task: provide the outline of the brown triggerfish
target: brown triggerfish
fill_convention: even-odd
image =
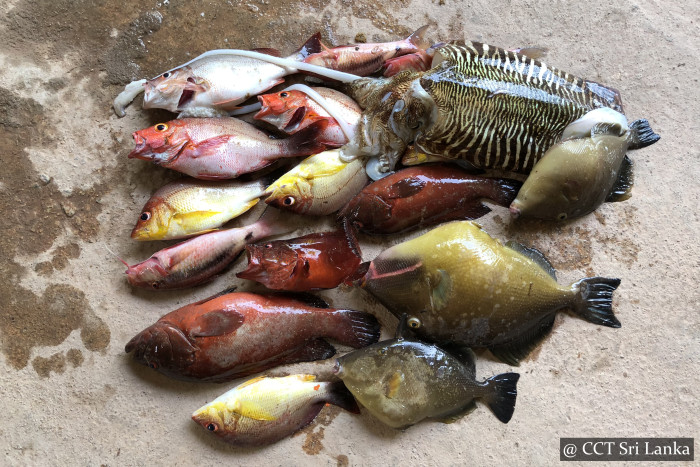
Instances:
[[[249,263],[247,269],[238,273],[236,277],[258,281],[270,289],[292,291],[307,291],[317,289],[335,288],[356,271],[362,261],[359,246],[351,230],[315,233],[291,239],[247,245],[246,250]]]
[[[473,354],[469,349],[456,347],[447,351],[435,345],[400,336],[396,339],[383,341],[349,353],[337,359],[334,370],[359,402],[384,423],[395,428],[405,428],[428,417],[450,423],[476,408],[475,399],[483,400],[501,422],[507,423],[513,415],[517,393],[516,385],[520,375],[516,373],[506,373],[495,376],[483,382],[478,382],[475,377],[475,367]]]
[[[139,362],[171,377],[186,380],[221,382],[257,373],[278,365],[327,359],[335,353],[334,347],[325,341],[324,337],[335,339],[342,344],[357,348],[377,342],[380,332],[379,325],[375,317],[365,312],[317,307],[286,296],[268,296],[233,292],[191,304],[169,313],[131,339],[124,349]]]
[[[481,199],[489,199],[506,208],[512,202],[522,183],[516,180],[480,177],[472,175],[458,168],[439,165],[428,165],[408,168],[394,173],[367,186],[339,212],[338,217],[347,219],[357,228],[365,233],[389,234],[459,219],[474,220],[486,214],[492,210],[482,203]]]
[[[593,323],[616,328],[621,325],[612,312],[612,295],[621,280],[598,277],[584,278],[568,286],[558,285],[552,267],[540,252],[513,242],[503,245],[471,221],[455,221],[438,227],[423,235],[387,249],[372,261],[361,285],[373,294],[395,315],[409,314],[408,324],[419,337],[434,342],[449,342],[470,347],[485,347],[503,361],[515,365],[552,329],[556,312],[566,307],[584,319]]]
[[[315,375],[299,374],[282,377],[260,376],[244,382],[205,405],[193,413],[192,419],[207,430],[230,444],[237,446],[259,446],[274,443],[292,434],[312,422],[326,404],[334,404],[356,414],[360,412],[356,402],[342,382],[318,382]]]

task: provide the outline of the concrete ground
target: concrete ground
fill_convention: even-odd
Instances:
[[[693,1],[659,2],[650,0],[590,1],[584,4],[497,0],[211,1],[2,0],[0,24],[0,214],[4,225],[0,239],[0,406],[0,464],[5,465],[459,465],[538,465],[559,463],[559,437],[700,436],[698,359],[700,355],[698,212],[698,122],[699,4]],[[432,39],[471,39],[509,48],[532,46],[548,47],[547,64],[619,89],[629,118],[647,118],[662,138],[656,145],[633,153],[636,180],[631,200],[604,205],[593,215],[560,226],[539,222],[511,223],[506,209],[498,208],[481,221],[487,231],[500,239],[514,239],[541,249],[558,270],[562,284],[593,274],[622,278],[613,306],[623,328],[601,328],[561,312],[552,336],[516,370],[522,374],[514,418],[504,426],[484,406],[453,424],[423,422],[403,432],[384,427],[365,411],[359,417],[329,407],[302,433],[262,450],[239,450],[220,442],[190,421],[191,412],[233,385],[179,383],[131,362],[122,349],[131,337],[165,313],[234,284],[248,288],[234,276],[242,261],[218,281],[193,290],[153,293],[130,288],[121,264],[107,252],[106,246],[132,263],[145,259],[166,243],[135,243],[128,236],[149,193],[177,176],[139,160],[127,160],[133,131],[171,118],[166,112],[142,111],[138,100],[121,120],[111,112],[110,102],[129,80],[154,76],[212,48],[277,47],[288,53],[319,29],[327,43],[346,44],[363,32],[370,42],[401,39],[423,24],[430,24]],[[336,305],[375,312],[390,336],[396,321],[376,302],[361,291],[338,290],[321,293]],[[476,366],[480,379],[513,369],[482,352]],[[362,239],[365,260],[371,259],[384,247],[405,237]],[[327,372],[333,360],[276,370]],[[295,235],[321,229],[329,220],[311,221]]]

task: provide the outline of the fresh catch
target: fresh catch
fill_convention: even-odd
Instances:
[[[237,277],[260,282],[269,289],[293,291],[308,291],[318,289],[325,289],[337,287],[356,271],[362,262],[360,249],[351,228],[344,231],[315,233],[287,240],[280,240],[246,246],[249,264],[246,270],[238,273]]]
[[[314,123],[290,138],[282,139],[271,139],[269,135],[250,124],[231,117],[221,118],[184,118],[158,124],[134,133],[135,148],[127,157],[149,160],[158,165],[204,180],[232,179],[246,173],[253,172],[267,166],[279,158],[305,156],[321,152],[326,148],[318,139],[324,132],[327,122],[323,121]]]
[[[387,60],[397,57],[429,48],[431,44],[423,37],[428,27],[427,25],[420,28],[407,38],[403,40],[394,42],[347,45],[324,50],[308,56],[303,62],[362,76],[367,76],[381,70]]]
[[[316,380],[316,376],[303,374],[283,377],[274,377],[260,376],[240,384],[194,412],[191,418],[198,424],[230,444],[249,447],[271,444],[291,435],[312,422],[326,404],[336,405],[352,413],[359,414],[359,408],[353,397],[341,382],[322,382]]]
[[[271,124],[289,134],[293,134],[320,120],[328,121],[328,127],[319,135],[318,140],[328,145],[341,146],[347,143],[348,139],[340,126],[321,105],[302,91],[293,90],[285,91],[257,96],[262,106],[255,118]],[[361,110],[353,100],[341,92],[329,88],[316,87],[312,89],[322,96],[328,104],[332,106],[334,110],[350,127],[354,133],[360,118]]]
[[[282,234],[293,230],[284,220],[279,210],[268,208],[258,221],[248,226],[204,234],[159,251],[143,262],[127,267],[126,273],[129,283],[133,286],[158,290],[182,288],[198,285],[213,279],[230,265],[241,252],[247,243],[255,242],[269,236]]]
[[[265,187],[265,182],[260,180],[252,182],[209,182],[185,179],[170,183],[156,191],[145,205],[131,234],[131,238],[139,241],[176,239],[207,232],[217,229],[225,223],[249,210],[257,203]]]
[[[459,168],[440,165],[431,165],[408,168],[394,173],[367,186],[339,212],[338,217],[347,219],[360,231],[376,234],[389,234],[459,219],[475,220],[492,210],[482,203],[482,199],[489,199],[502,206],[506,207],[512,202],[522,182],[508,179],[488,178],[471,175]]]
[[[383,172],[390,171],[408,145],[414,142],[417,149],[428,154],[448,159],[464,159],[479,168],[494,168],[527,174],[550,146],[558,142],[566,126],[591,110],[602,107],[609,107],[621,112],[622,108],[619,92],[550,67],[525,55],[475,42],[452,42],[435,49],[431,69],[424,72],[401,72],[391,78],[377,79],[371,78],[357,79],[347,86],[348,92],[364,110],[355,140],[343,149],[343,159],[348,160],[358,156],[379,156]]]
[[[403,71],[425,71],[431,67],[432,57],[424,50],[416,50],[416,52],[391,59],[385,62],[383,75],[386,77],[391,77]]]
[[[332,309],[315,297],[314,305],[286,296],[266,296],[248,293],[227,293],[185,306],[164,316],[129,341],[125,348],[140,363],[171,377],[184,380],[221,382],[250,375],[280,365],[325,359],[335,354],[335,348],[322,338],[332,338],[344,345],[359,348],[378,341],[380,331],[378,322],[371,314],[357,311]]]
[[[486,403],[500,421],[506,423],[511,419],[515,406],[519,373],[506,373],[495,376],[483,382],[476,381],[474,357],[470,349],[459,349],[449,352],[433,344],[401,337],[396,339],[380,342],[359,350],[353,351],[337,359],[335,371],[358,401],[382,422],[394,428],[405,428],[427,418],[439,420],[445,423],[452,423],[476,408],[475,399],[479,399]]]
[[[654,133],[646,120],[638,120],[628,125],[625,116],[609,109],[597,109],[589,114],[607,111],[604,115],[591,118],[588,114],[580,119],[588,122],[588,131],[576,129],[586,136],[577,137],[572,133],[572,138],[552,146],[533,169],[510,207],[511,214],[516,218],[521,216],[553,220],[563,220],[576,218],[592,212],[605,201],[620,201],[629,198],[633,180],[632,162],[626,155],[627,150],[642,148],[655,143],[660,137]],[[578,121],[569,127],[579,128]]]
[[[314,215],[326,215],[335,212],[343,206],[351,199],[367,184],[368,178],[365,172],[363,162],[359,160],[354,160],[348,163],[343,161],[339,158],[339,148],[308,157],[297,166],[282,176],[267,188],[265,203],[301,214]]]
[[[539,251],[511,242],[505,245],[491,237],[472,221],[455,221],[438,227],[423,235],[387,249],[371,262],[362,283],[363,287],[374,295],[395,315],[409,314],[408,324],[419,337],[435,342],[450,342],[471,347],[486,347],[502,361],[515,365],[531,351],[552,329],[556,311],[567,307],[586,321],[616,328],[621,325],[612,312],[612,295],[621,280],[598,277],[584,278],[568,286],[557,284],[553,268]]]
[[[180,113],[182,117],[187,116],[208,117],[225,116],[237,108],[237,104],[282,82],[284,76],[301,71],[312,73],[322,77],[343,82],[349,82],[359,77],[358,76],[305,63],[302,60],[318,49],[316,45],[320,46],[319,36],[315,35],[299,50],[287,58],[279,58],[279,52],[273,49],[259,49],[251,51],[231,49],[210,50],[188,62],[165,72],[150,80],[138,80],[127,85],[124,91],[115,98],[113,105],[116,115],[125,116],[124,108],[144,89],[144,108],[160,108]]]

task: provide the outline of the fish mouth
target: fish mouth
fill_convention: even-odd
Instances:
[[[512,203],[509,208],[510,213],[511,215],[514,219],[518,219],[520,217],[521,213],[521,211],[515,203]]]
[[[253,118],[256,119],[261,119],[266,116],[271,114],[271,110],[265,96],[258,96],[258,100],[261,105],[261,109],[255,114]]]
[[[336,359],[335,365],[334,366],[331,372],[339,377],[343,377],[343,369],[341,363],[339,359]]]
[[[138,158],[148,160],[152,158],[142,156],[148,148],[145,138],[138,134],[138,132],[134,132],[132,135],[135,144],[135,148],[128,154],[128,158]]]

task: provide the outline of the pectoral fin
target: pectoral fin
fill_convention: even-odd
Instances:
[[[227,309],[225,310],[218,310],[203,314],[195,319],[192,324],[189,334],[192,338],[205,337],[210,337],[219,336],[231,333],[237,330],[243,323],[245,319],[242,314],[234,310]]]
[[[395,398],[405,378],[402,372],[398,371],[392,374],[386,381],[385,388],[385,396],[390,399]]]
[[[233,412],[254,420],[265,421],[271,421],[277,419],[269,413],[269,411],[264,408],[259,404],[250,399],[245,399],[243,400],[237,399],[230,409]]]
[[[388,191],[388,199],[405,198],[413,196],[421,191],[425,187],[426,183],[425,181],[417,179],[403,179],[391,186]]]
[[[434,310],[440,310],[446,307],[451,296],[452,286],[452,281],[447,271],[438,268],[435,283],[431,283],[431,303]]]
[[[633,184],[634,177],[633,170],[633,162],[625,155],[618,173],[618,177],[606,199],[606,202],[616,202],[623,201],[631,197],[631,191]]]
[[[226,144],[236,137],[233,135],[223,135],[211,138],[210,138],[193,145],[192,146],[191,157],[195,158],[205,156],[217,154],[221,146]]]
[[[173,216],[173,221],[180,225],[196,225],[207,219],[221,214],[220,212],[206,211],[190,211],[192,212],[178,213]],[[217,230],[215,229],[209,229],[207,231]]]

